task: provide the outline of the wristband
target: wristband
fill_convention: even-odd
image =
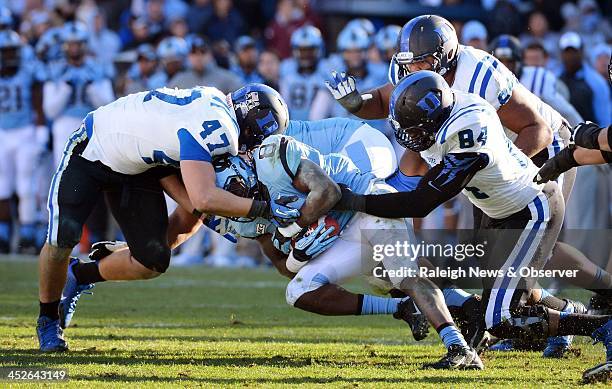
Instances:
[[[288,238],[290,238],[298,234],[302,229],[296,222],[294,222],[288,226],[278,228],[278,231],[284,236]]]
[[[251,207],[246,217],[253,218],[266,216],[268,209],[268,204],[266,201],[254,200],[253,199]]]
[[[293,251],[291,251],[288,256],[287,260],[286,261],[286,267],[290,272],[295,273],[299,272],[299,270],[308,262],[303,262],[296,259],[293,255]]]

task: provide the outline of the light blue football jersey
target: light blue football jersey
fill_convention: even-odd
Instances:
[[[327,69],[325,60],[320,60],[317,65],[316,70],[310,74],[298,73],[298,64],[294,58],[289,58],[282,62],[280,68],[280,72],[279,91],[287,104],[291,119],[299,120],[308,120],[312,102],[319,89],[325,88],[324,82],[327,76]]]
[[[49,65],[49,78],[53,81],[64,81],[71,85],[72,92],[67,104],[62,114],[68,116],[82,118],[95,108],[89,100],[86,93],[86,87],[90,84],[107,78],[106,69],[103,65],[97,63],[90,58],[86,58],[81,66],[78,67],[71,65],[64,59],[54,62]]]
[[[38,82],[44,82],[46,73],[43,64],[33,58],[26,61],[22,59],[22,64],[15,75],[8,77],[0,77],[0,130],[8,130],[22,127],[33,123],[34,116],[31,92],[33,83]]]
[[[297,196],[298,200],[290,205],[297,208],[302,206],[308,194],[300,191],[293,186],[293,179],[297,173],[298,168],[302,159],[308,159],[321,167],[335,183],[347,185],[354,193],[365,194],[375,176],[369,173],[363,173],[345,156],[334,153],[324,155],[315,149],[288,136],[282,135],[272,135],[266,139],[258,149],[254,151],[253,157],[259,181],[267,188],[271,201],[283,196]],[[330,212],[330,216],[338,220],[341,230],[347,225],[354,213],[350,212]]]

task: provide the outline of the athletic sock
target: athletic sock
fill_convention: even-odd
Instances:
[[[398,306],[400,302],[405,299],[399,298],[389,298],[370,295],[360,295],[361,304],[361,308],[360,315],[377,315],[392,314],[397,312]]]
[[[607,323],[612,317],[609,315],[594,315],[560,312],[560,318],[557,332],[557,336],[575,335],[590,336],[594,331]]]
[[[73,266],[73,271],[76,278],[79,284],[89,284],[93,283],[102,282],[106,280],[101,276],[99,271],[98,262],[94,261],[95,262],[80,262]]]
[[[553,295],[545,289],[541,288],[541,298],[537,303],[554,310],[561,311],[566,307],[567,301],[558,298]]]
[[[36,224],[32,223],[28,223],[30,224],[24,224],[20,225],[19,230],[19,236],[21,240],[26,240],[35,241],[36,237]]]
[[[4,241],[6,242],[10,241],[10,234],[11,226],[10,222],[4,221],[0,221],[0,241]]]
[[[606,297],[612,297],[612,275],[603,269],[598,267],[594,279],[591,284],[592,289],[588,289],[596,293]]]
[[[453,287],[449,287],[442,290],[444,297],[445,302],[447,306],[454,306],[461,307],[471,296],[471,294],[459,288]]]
[[[454,324],[455,323],[446,323],[440,326],[436,329],[442,341],[447,349],[453,344],[457,344],[463,347],[468,347],[466,342],[461,333]]]
[[[39,317],[45,316],[51,319],[51,320],[55,320],[59,319],[59,306],[60,300],[57,300],[57,301],[46,303],[39,302]]]

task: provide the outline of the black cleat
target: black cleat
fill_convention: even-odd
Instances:
[[[589,369],[584,372],[582,378],[584,383],[607,382],[612,380],[612,362],[606,362]]]
[[[589,304],[587,313],[594,315],[608,315],[612,314],[612,299],[608,297],[603,296],[599,294],[594,294],[591,298]]]
[[[449,346],[447,354],[437,362],[430,364],[425,364],[423,368],[435,369],[458,370],[483,370],[484,366],[476,351],[470,347],[464,347],[454,344]]]
[[[397,311],[393,315],[394,319],[403,320],[410,326],[414,339],[417,341],[423,340],[427,337],[429,329],[429,323],[425,315],[421,313],[417,313],[416,307],[411,299],[407,299],[399,303]]]
[[[493,338],[486,330],[481,308],[481,297],[478,295],[471,295],[464,303],[461,307],[448,308],[454,320],[469,346],[476,350],[479,355],[489,347],[493,342]]]

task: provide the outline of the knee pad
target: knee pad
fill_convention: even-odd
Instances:
[[[63,217],[59,218],[59,222],[57,236],[57,241],[53,242],[48,239],[50,244],[59,248],[72,248],[79,244],[81,238],[83,226],[80,222],[69,217]]]
[[[149,241],[147,244],[142,246],[138,245],[133,246],[128,243],[133,257],[141,264],[152,271],[159,273],[164,273],[167,269],[169,265],[171,255],[171,251],[169,247],[166,243],[155,241]]]
[[[299,273],[288,283],[286,290],[286,301],[290,306],[294,306],[296,301],[304,294],[315,290],[329,283],[329,279],[324,275],[320,273],[315,274],[314,277],[301,277]]]
[[[537,305],[535,306],[523,306],[518,308],[512,313],[512,317],[503,321],[492,328],[487,329],[490,333],[497,337],[507,339],[511,338],[516,338],[526,342],[534,341],[546,337],[548,333],[548,311],[544,306]]]

